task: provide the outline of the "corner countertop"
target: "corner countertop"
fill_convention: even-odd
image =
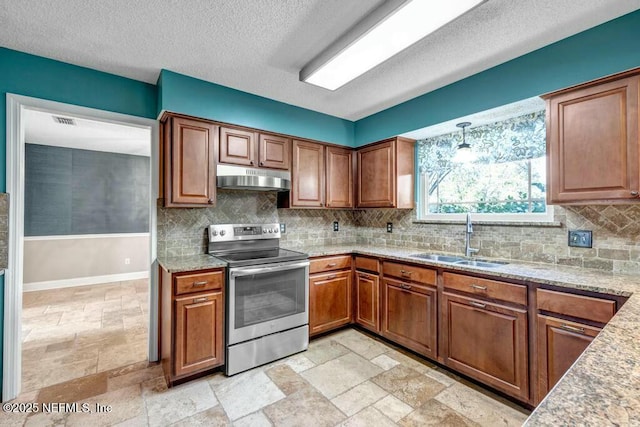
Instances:
[[[201,270],[226,267],[227,263],[220,259],[207,254],[198,254],[198,255],[179,257],[158,257],[157,260],[160,266],[170,273],[177,273],[181,272]]]
[[[352,244],[344,245],[285,246],[289,249],[306,252],[312,257],[346,254],[356,254],[374,256],[470,273],[479,273],[497,278],[521,280],[579,290],[629,297],[627,301],[554,388],[533,412],[525,424],[533,426],[546,425],[626,425],[637,423],[640,418],[640,277],[604,272],[595,270],[538,263],[510,262],[495,268],[487,268],[472,266],[462,266],[410,257],[414,253],[437,252],[414,248]],[[171,273],[225,267],[223,260],[207,255],[158,259],[159,264]]]

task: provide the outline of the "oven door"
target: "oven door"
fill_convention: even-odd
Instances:
[[[232,345],[277,332],[308,324],[308,295],[309,261],[297,261],[256,266],[229,268],[228,302],[228,344]]]

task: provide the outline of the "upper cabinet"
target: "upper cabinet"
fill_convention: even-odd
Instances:
[[[232,164],[253,167],[260,167],[289,170],[290,169],[291,153],[291,139],[277,135],[265,133],[259,133],[250,129],[224,126],[220,128],[220,138],[219,161],[221,163]]]
[[[353,159],[352,150],[331,146],[326,146],[325,150],[326,156],[326,175],[325,179],[326,197],[326,207],[333,208],[353,208]]]
[[[351,150],[302,140],[292,140],[292,189],[290,193],[279,193],[278,198],[279,207],[304,208],[353,208],[353,159]]]
[[[545,95],[547,103],[548,185],[548,204],[626,201],[637,199],[640,191],[639,124],[639,96],[640,69],[615,76]]]
[[[414,146],[415,140],[397,137],[367,146],[357,151],[357,195],[356,208],[414,208]]]
[[[216,153],[218,133],[218,127],[208,122],[171,116],[163,123],[162,130],[163,148],[161,158],[163,170],[160,187],[164,194],[164,207],[190,207],[211,206],[215,204],[216,196]]]
[[[259,161],[258,165],[261,167],[279,169],[289,170],[291,162],[291,140],[288,138],[271,134],[259,133]]]

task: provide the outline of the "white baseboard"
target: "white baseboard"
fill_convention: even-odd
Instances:
[[[38,282],[26,283],[23,284],[23,292],[27,292],[54,289],[108,283],[149,278],[149,271],[141,271],[137,272],[87,277]]]

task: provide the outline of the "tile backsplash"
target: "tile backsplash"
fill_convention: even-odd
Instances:
[[[158,257],[183,256],[204,253],[206,248],[206,228],[208,224],[225,223],[252,223],[277,222],[286,224],[287,232],[282,236],[281,245],[288,247],[307,245],[349,244],[353,243],[398,246],[410,246],[425,250],[442,251],[462,254],[464,250],[464,226],[460,224],[437,224],[415,223],[416,210],[371,209],[361,210],[295,209],[276,209],[276,193],[221,190],[218,194],[216,208],[169,209],[158,207]],[[472,247],[481,249],[477,256],[576,266],[632,274],[640,273],[640,205],[628,205],[554,206],[554,220],[562,225],[556,227],[475,225],[471,241]],[[567,229],[593,229],[594,248],[589,249],[567,247]],[[394,223],[393,233],[386,233],[386,222]],[[332,230],[333,221],[338,221],[340,228],[337,233]]]

